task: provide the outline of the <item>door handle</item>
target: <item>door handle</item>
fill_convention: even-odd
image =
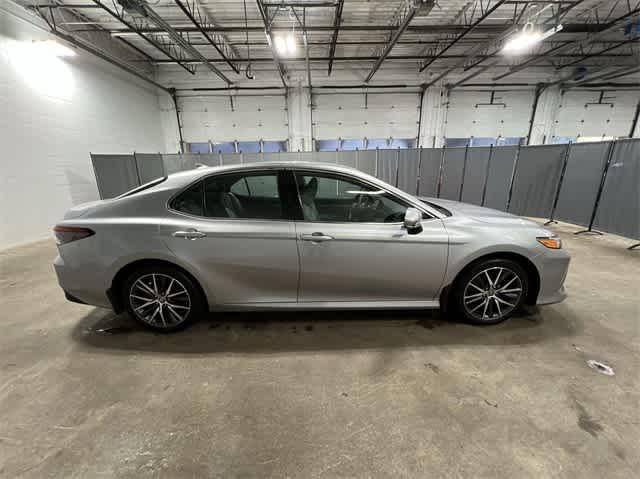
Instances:
[[[301,237],[302,240],[317,243],[333,240],[334,238],[333,236],[322,234],[324,233],[319,232],[315,232],[311,234],[303,234]]]
[[[186,231],[177,231],[173,233],[174,238],[175,237],[182,238],[191,240],[195,240],[206,236],[206,233],[200,231],[194,230],[188,230]]]

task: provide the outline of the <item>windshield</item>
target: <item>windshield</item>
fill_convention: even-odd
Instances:
[[[118,196],[114,199],[119,199],[130,196],[157,185],[163,182],[167,179],[167,176],[163,176],[165,177],[158,178],[142,185],[137,187]]]

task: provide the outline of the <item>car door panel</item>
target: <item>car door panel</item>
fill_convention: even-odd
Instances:
[[[343,301],[422,301],[435,299],[440,289],[446,268],[448,247],[448,236],[441,221],[435,218],[423,221],[423,232],[411,235],[399,224],[296,222],[296,228],[301,264],[299,298],[300,302]],[[322,241],[311,240],[313,233],[320,233],[329,239]]]
[[[295,302],[297,295],[299,262],[296,246],[295,228],[293,222],[234,219],[215,219],[183,218],[176,213],[161,229],[164,240],[171,251],[199,271],[201,279],[207,284],[203,284],[212,305],[272,302]],[[195,239],[174,236],[175,232],[195,231],[206,235]]]

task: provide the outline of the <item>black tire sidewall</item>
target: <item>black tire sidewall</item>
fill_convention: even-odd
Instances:
[[[529,289],[529,278],[524,268],[516,262],[508,259],[501,259],[498,258],[481,261],[465,271],[457,278],[455,283],[452,300],[452,309],[457,313],[462,316],[465,321],[473,324],[482,325],[491,325],[500,323],[508,319],[521,308],[528,295]],[[518,275],[522,284],[522,294],[515,308],[506,315],[500,318],[491,320],[479,320],[468,313],[464,306],[464,291],[468,282],[481,271],[491,267],[502,267],[510,269]]]
[[[127,277],[123,284],[121,293],[123,302],[129,315],[139,323],[148,329],[158,332],[165,333],[178,331],[185,328],[189,325],[205,311],[205,301],[200,289],[193,279],[178,269],[167,266],[159,265],[157,266],[147,266],[138,269]],[[146,322],[137,316],[132,309],[129,299],[129,293],[134,282],[141,277],[149,274],[161,274],[170,276],[176,279],[187,289],[191,302],[191,309],[185,321],[177,325],[167,327],[155,326]]]

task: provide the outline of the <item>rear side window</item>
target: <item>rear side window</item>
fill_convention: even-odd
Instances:
[[[265,219],[283,219],[283,207],[280,195],[280,189],[277,172],[273,171],[266,172],[251,172],[210,176],[192,185],[175,197],[170,204],[171,209],[191,215],[212,218]]]
[[[173,209],[185,213],[197,216],[204,216],[203,181],[199,181],[178,195],[172,202],[170,206]]]

